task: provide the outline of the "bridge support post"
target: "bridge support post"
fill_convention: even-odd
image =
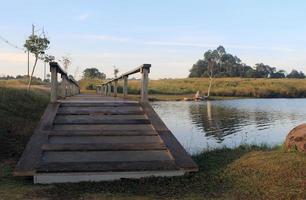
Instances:
[[[58,87],[57,76],[57,68],[52,66],[50,66],[51,76],[51,92],[50,99],[51,103],[53,103],[57,102],[57,91]]]
[[[128,93],[128,76],[124,76],[123,79],[123,97],[126,98]]]
[[[115,80],[114,84],[113,93],[114,97],[117,97],[117,90],[118,84],[118,80]]]
[[[66,98],[67,94],[67,84],[68,80],[67,79],[67,75],[63,74],[62,76],[61,74],[62,81],[61,85],[62,83],[62,97],[65,98]]]
[[[107,84],[107,88],[108,86],[107,91],[107,96],[110,95],[111,95],[111,84]]]
[[[149,68],[148,68],[144,66],[141,69],[142,78],[141,87],[141,101],[148,101],[148,80]]]

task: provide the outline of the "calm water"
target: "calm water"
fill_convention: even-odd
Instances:
[[[281,144],[284,140],[288,132],[297,125],[306,122],[306,99],[241,99],[239,100],[230,100],[199,102],[153,102],[152,106],[188,152],[193,154],[205,150],[226,146],[231,148],[243,144],[265,144],[272,145]]]

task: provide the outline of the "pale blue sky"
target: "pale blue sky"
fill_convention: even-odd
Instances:
[[[306,71],[306,0],[220,0],[216,1],[200,0],[120,0],[79,0],[63,1],[55,0],[51,1],[35,0],[20,1],[12,0],[8,1],[2,0],[0,16],[0,36],[4,37],[13,43],[22,46],[26,38],[31,32],[31,23],[35,24],[37,29],[44,27],[51,41],[51,47],[48,52],[58,58],[67,54],[72,57],[72,66],[69,71],[72,75],[77,71],[78,76],[87,67],[96,67],[111,77],[114,64],[123,72],[144,63],[152,63],[151,78],[180,77],[186,77],[190,68],[203,54],[207,50],[222,45],[230,52],[240,57],[242,61],[252,66],[256,63],[261,62],[289,71],[293,68]],[[0,41],[0,64],[1,74],[26,74],[26,54],[19,50],[15,49]],[[39,63],[36,75],[41,77],[43,72],[42,63]]]

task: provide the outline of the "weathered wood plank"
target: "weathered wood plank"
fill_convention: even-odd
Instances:
[[[128,162],[135,161],[157,161],[172,160],[172,158],[167,151],[163,150],[153,150],[149,151],[86,151],[57,151],[55,152],[51,151],[47,151],[43,153],[43,161],[48,163],[49,162],[106,162],[125,162],[130,161]]]
[[[144,131],[148,131],[153,130],[152,126],[150,125],[144,124],[146,125],[115,125],[117,126],[111,125],[96,125],[98,124],[90,125],[76,125],[72,124],[74,125],[55,125],[53,126],[53,130],[69,130],[73,131],[80,130],[89,130],[87,131],[96,130],[110,131],[125,130],[129,131],[133,130]]]
[[[48,135],[43,133],[42,129],[43,129],[53,120],[52,118],[55,114],[59,106],[59,103],[50,103],[47,107],[44,113],[41,118],[39,124],[35,130],[23,153],[16,166],[14,171],[14,175],[19,176],[30,176],[34,174],[36,169],[41,161],[42,152],[41,147],[44,144],[48,142]]]
[[[54,124],[58,125],[63,124],[61,125],[74,124],[80,124],[84,125],[85,124],[89,125],[94,124],[116,125],[121,125],[146,124],[150,124],[150,121],[147,119],[119,119],[115,120],[111,119],[91,118],[76,119],[71,117],[72,118],[65,118],[65,119],[58,117],[56,117],[54,121]]]
[[[140,150],[144,151],[149,150],[166,150],[165,144],[161,143],[129,143],[119,144],[109,143],[111,144],[103,143],[105,144],[97,143],[91,143],[89,144],[45,144],[42,146],[42,150],[45,151],[124,151],[135,150],[133,151]]]
[[[65,103],[67,102],[62,102],[60,106],[63,107],[121,107],[123,106],[136,107],[138,106],[139,108],[139,103],[135,102],[101,102],[85,102],[81,103],[75,102]]]
[[[162,143],[162,141],[159,136],[76,136],[72,137],[68,136],[51,136],[53,137],[49,137],[49,143],[52,144],[69,144],[93,143],[108,144],[112,143],[115,144],[136,143],[144,143],[142,144],[151,143]]]
[[[39,172],[47,172],[51,173],[58,172],[106,172],[113,171],[111,172],[126,171],[148,171],[155,170],[153,171],[166,170],[176,170],[178,169],[175,164],[174,160],[164,160],[162,161],[138,161],[130,162],[132,161],[124,162],[78,162],[80,163],[72,162],[56,162],[42,163],[37,170]]]
[[[196,163],[193,161],[191,157],[182,146],[171,132],[162,121],[160,118],[148,102],[142,102],[141,105],[144,111],[150,120],[155,130],[156,130],[168,149],[173,157],[174,157],[175,161],[178,166],[186,171],[194,172],[192,171],[198,171],[198,167]]]
[[[158,133],[152,129],[153,130],[147,130],[143,131],[139,130],[129,131],[125,130],[109,131],[104,131],[98,130],[90,131],[86,130],[80,131],[58,130],[48,131],[47,133],[49,137],[54,136],[71,136],[69,137],[78,136],[132,136],[151,135],[158,135]]]
[[[58,111],[58,114],[91,114],[110,115],[124,115],[139,114],[143,114],[143,112],[140,107],[60,107]]]
[[[93,120],[97,119],[114,120],[122,120],[129,119],[127,120],[142,119],[146,119],[148,118],[144,115],[57,115],[55,119],[55,121],[68,120],[66,119],[73,120]]]

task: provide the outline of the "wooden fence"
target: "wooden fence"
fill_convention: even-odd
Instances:
[[[55,103],[60,98],[64,98],[75,95],[80,93],[80,89],[78,83],[72,78],[74,77],[68,77],[67,73],[63,70],[57,62],[50,62],[51,82],[51,95],[50,99],[51,103]],[[60,74],[61,80],[62,81],[58,82],[58,74]]]
[[[123,80],[123,97],[126,98],[128,94],[128,77],[133,74],[140,73],[141,73],[141,101],[148,101],[148,82],[149,80],[148,75],[150,71],[151,64],[144,64],[128,72],[123,74],[118,77],[108,81],[97,87],[96,91],[97,93],[102,95],[109,96],[114,95],[112,96],[117,97],[118,91],[118,81]]]

